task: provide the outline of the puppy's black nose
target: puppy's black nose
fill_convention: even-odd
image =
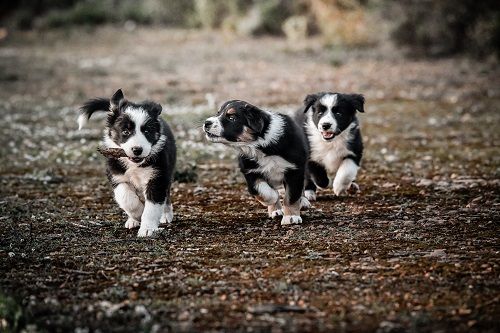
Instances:
[[[209,129],[213,123],[211,120],[206,120],[204,124],[204,127],[207,129]]]
[[[142,151],[143,151],[142,147],[132,147],[131,149],[133,153],[137,156],[141,155]]]
[[[322,125],[322,129],[325,130],[327,130],[331,128],[331,124],[329,123],[323,123]]]

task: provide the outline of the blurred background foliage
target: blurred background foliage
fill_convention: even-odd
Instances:
[[[295,0],[81,0],[20,0],[0,2],[0,27],[23,30],[38,29],[65,28],[77,25],[89,26],[102,24],[155,25],[201,29],[218,29],[243,35],[257,36],[266,34],[281,35],[293,41],[315,35],[321,36],[328,45],[358,47],[373,45],[388,37],[397,45],[404,47],[411,56],[445,56],[460,53],[481,57],[500,53],[500,1],[494,0]]]

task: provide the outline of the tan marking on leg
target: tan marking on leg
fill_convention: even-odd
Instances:
[[[290,205],[285,202],[283,206],[283,209],[284,215],[300,215],[300,200],[298,200],[298,201]]]

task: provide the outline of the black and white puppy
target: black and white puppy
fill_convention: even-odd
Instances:
[[[104,134],[103,144],[104,148],[120,148],[124,150],[127,157],[107,157],[107,176],[113,187],[115,200],[128,216],[125,227],[130,229],[139,226],[138,237],[150,236],[159,229],[159,224],[173,221],[173,211],[170,196],[170,191],[176,159],[176,150],[175,141],[170,127],[160,116],[162,109],[161,105],[150,101],[135,103],[126,100],[120,89],[109,99],[101,98],[89,100],[81,107],[78,121],[80,130],[95,111],[107,111],[107,123]]]
[[[212,142],[225,144],[238,150],[240,154],[239,159],[239,166],[246,180],[249,192],[261,203],[268,207],[269,217],[283,216],[280,225],[296,224],[301,223],[300,209],[310,207],[309,202],[302,195],[304,187],[304,179],[308,153],[306,139],[300,127],[288,116],[263,110],[244,101],[238,100],[230,100],[221,106],[216,116],[210,117],[204,122],[204,129],[207,139]],[[285,197],[282,207],[280,201],[279,194],[276,187],[284,184],[285,190]]]
[[[361,161],[363,150],[363,144],[356,112],[364,112],[364,97],[359,94],[347,94],[322,92],[306,96],[304,103],[304,107],[298,111],[295,119],[302,126],[307,137],[310,151],[310,157],[308,163],[305,192],[305,197],[310,200],[316,200],[316,187],[327,188],[330,184],[330,179],[333,178],[333,190],[336,195],[340,195],[352,188],[358,189],[357,184],[354,183]]]

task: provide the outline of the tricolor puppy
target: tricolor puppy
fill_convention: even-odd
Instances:
[[[113,187],[115,200],[128,216],[125,227],[130,229],[139,226],[138,237],[150,236],[159,229],[159,224],[173,221],[173,211],[170,196],[171,183],[176,160],[176,149],[174,137],[169,126],[160,116],[162,109],[161,105],[148,101],[140,103],[134,103],[125,99],[122,91],[118,90],[110,99],[101,98],[90,100],[81,107],[78,121],[80,129],[88,121],[93,113],[97,111],[107,111],[107,124],[104,132],[103,147],[108,148],[120,148],[124,150],[127,157],[107,157],[107,176]]]
[[[333,189],[335,194],[339,195],[351,189],[358,190],[358,186],[354,183],[363,153],[363,145],[358,120],[356,116],[357,111],[364,112],[364,97],[358,94],[322,93],[308,95],[304,101],[304,108],[297,112],[296,121],[302,126],[307,137],[310,151],[306,180],[305,197],[310,200],[316,200],[316,187],[327,188],[330,184],[330,179],[333,178]]]
[[[250,194],[254,196],[259,202],[268,207],[268,213],[271,218],[283,215],[280,225],[296,224],[301,223],[300,209],[309,207],[309,202],[302,196],[307,158],[307,148],[306,139],[300,127],[289,117],[285,115],[265,111],[246,102],[239,100],[232,100],[223,104],[216,115],[207,119],[204,125],[204,130],[208,141],[223,143],[236,149],[240,152],[239,162],[240,168],[246,180]],[[285,188],[285,197],[282,207],[276,187],[283,184]]]

